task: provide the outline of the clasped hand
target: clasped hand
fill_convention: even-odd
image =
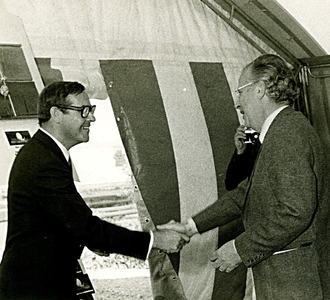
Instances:
[[[180,251],[183,247],[185,245],[190,242],[190,236],[187,229],[185,224],[177,222],[172,220],[166,224],[160,225],[157,226],[157,231],[154,231],[154,239],[153,248],[157,248],[162,250],[168,253],[174,253]]]
[[[190,236],[186,234],[184,230],[179,230],[179,223],[173,222],[175,221],[170,221],[169,223],[162,225],[157,226],[157,231],[154,231],[154,239],[153,248],[161,249],[165,252],[170,253],[174,253],[180,251],[185,244],[189,243],[190,239]],[[177,224],[176,227],[172,225]]]
[[[210,259],[211,263],[214,268],[218,268],[222,272],[230,272],[238,266],[242,261],[238,254],[234,244],[234,240],[231,240],[222,246],[211,255]],[[175,231],[179,233],[184,234],[190,238],[193,234],[197,233],[197,228],[193,228],[191,224],[187,223],[182,223],[171,221],[169,223],[157,226],[157,229],[164,230],[168,230]],[[182,248],[186,243],[181,244]]]

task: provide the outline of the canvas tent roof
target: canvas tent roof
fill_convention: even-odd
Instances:
[[[98,59],[138,59],[171,60],[189,59],[193,61],[234,61],[227,57],[235,52],[235,60],[238,65],[233,67],[242,68],[246,62],[240,62],[246,51],[259,53],[276,52],[294,65],[298,64],[300,58],[319,56],[327,54],[314,39],[307,33],[305,29],[274,0],[238,0],[166,1],[149,1],[141,3],[137,1],[101,1],[97,0],[89,1],[43,1],[21,0],[14,1],[1,0],[1,43],[17,43],[17,23],[13,26],[13,17],[21,20],[29,45],[25,48],[32,48],[33,56],[37,58],[51,58],[52,69],[59,68],[67,79],[78,78],[95,89],[89,93],[98,99],[104,99],[108,96],[103,86],[99,85],[103,78],[98,71]],[[236,39],[234,46],[229,35],[241,35],[244,40]],[[232,49],[229,54],[223,49]],[[247,48],[245,43],[250,43],[251,47]],[[223,21],[233,29],[226,27]],[[233,81],[237,81],[237,73]],[[18,37],[20,44],[23,39]],[[211,10],[217,14],[210,14]],[[30,56],[26,56],[28,61]]]

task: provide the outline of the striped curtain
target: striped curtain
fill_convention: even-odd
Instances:
[[[224,182],[225,172],[234,149],[233,137],[239,123],[227,79],[221,63],[192,63],[163,62],[144,60],[103,60],[100,64],[123,143],[126,150],[136,183],[136,190],[140,196],[137,202],[142,225],[145,230],[153,229],[156,225],[166,223],[171,220],[183,221],[215,201],[219,195],[225,192]],[[153,291],[155,299],[243,299],[245,287],[245,270],[244,266],[228,274],[221,273],[213,268],[209,262],[209,257],[218,247],[218,241],[221,245],[230,239],[230,233],[235,235],[235,223],[222,229],[216,229],[199,236],[193,237],[190,243],[178,254],[167,254],[154,250],[149,259]]]

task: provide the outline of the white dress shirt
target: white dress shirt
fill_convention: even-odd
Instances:
[[[65,148],[63,144],[62,144],[53,136],[47,131],[44,129],[40,127],[40,130],[46,134],[51,138],[54,140],[54,141],[58,146],[61,150],[63,154],[67,161],[68,163],[70,156],[69,151]]]
[[[259,137],[260,143],[262,144],[270,126],[274,120],[277,115],[285,108],[289,105],[284,105],[286,106],[283,106],[274,111],[273,113],[269,115],[263,124]]]

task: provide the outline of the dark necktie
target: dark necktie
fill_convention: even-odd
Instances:
[[[71,157],[69,157],[68,163],[69,169],[70,167],[72,177],[74,178],[73,165],[72,167]]]

